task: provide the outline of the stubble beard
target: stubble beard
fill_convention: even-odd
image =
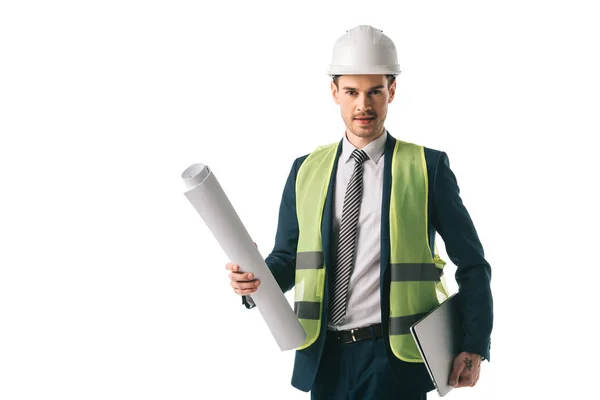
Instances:
[[[383,118],[377,117],[374,127],[368,129],[364,129],[359,126],[351,116],[350,119],[346,124],[348,130],[353,134],[358,137],[363,138],[371,138],[375,137],[381,133],[382,133],[384,123],[385,119],[385,114]]]

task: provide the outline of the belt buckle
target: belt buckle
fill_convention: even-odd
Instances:
[[[354,332],[357,329],[351,329],[350,331],[352,339],[352,342],[356,342],[357,341],[355,337]]]

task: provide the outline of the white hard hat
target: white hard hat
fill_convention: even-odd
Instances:
[[[399,65],[397,59],[397,54],[395,46],[391,39],[385,35],[380,30],[368,25],[360,25],[348,31],[336,41],[333,49],[332,60],[329,68],[328,75],[339,75],[376,74],[395,75],[400,73]]]

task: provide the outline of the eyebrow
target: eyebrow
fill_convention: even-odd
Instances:
[[[377,89],[382,89],[386,86],[382,85],[379,85],[372,87],[368,90],[371,91]],[[352,87],[347,87],[347,86],[342,88],[343,90],[352,91],[357,91],[357,89]]]

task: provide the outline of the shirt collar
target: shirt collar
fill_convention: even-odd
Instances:
[[[384,153],[387,136],[387,131],[385,128],[383,134],[363,148],[369,157],[372,160],[377,164],[380,159]],[[342,152],[340,157],[345,164],[351,159],[351,154],[356,148],[353,144],[348,141],[346,133],[344,133],[342,148]]]

